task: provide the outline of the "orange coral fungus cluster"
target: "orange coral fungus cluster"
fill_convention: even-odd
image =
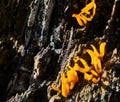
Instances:
[[[67,72],[67,76],[66,78],[64,72],[61,76],[62,80],[62,95],[65,97],[67,97],[71,89],[72,90],[73,89],[75,84],[76,84],[76,81],[77,83],[79,79],[76,71],[74,68],[69,68],[71,69]]]
[[[85,26],[87,23],[87,22],[92,20],[96,12],[96,7],[95,0],[91,0],[93,1],[91,2],[84,7],[79,14],[71,14],[73,15],[71,16],[76,18],[79,25],[81,26]],[[91,13],[91,11],[92,11],[92,12]]]
[[[80,71],[78,72],[84,73],[84,78],[89,81],[91,80],[92,82],[97,83],[100,81],[100,77],[102,72],[102,68],[101,61],[104,55],[105,51],[105,47],[106,43],[105,42],[100,44],[99,53],[93,44],[92,46],[91,44],[91,46],[93,50],[89,50],[89,49],[85,51],[90,55],[91,59],[91,65],[89,66],[85,60],[81,58],[77,57],[74,58],[75,66],[74,65],[75,70]],[[81,61],[84,67],[83,68],[76,63],[79,61]]]
[[[62,86],[62,91],[59,90],[61,89],[57,88],[54,84],[52,84],[52,88],[60,93],[61,91],[63,93],[61,94],[65,97],[67,97],[69,94],[70,90],[72,90],[73,89],[75,84],[76,84],[77,81],[78,83],[79,78],[75,69],[70,67],[69,66],[70,69],[67,73],[66,77],[64,73],[61,74]]]
[[[92,81],[94,83],[98,83],[100,80],[101,74],[103,70],[102,69],[101,61],[105,53],[105,48],[106,44],[104,41],[102,44],[101,42],[99,49],[99,53],[97,50],[94,45],[91,44],[91,46],[93,50],[87,49],[86,52],[90,55],[91,59],[91,65],[89,66],[87,62],[82,58],[78,57],[80,56],[74,57],[73,62],[74,60],[74,65],[73,67],[69,66],[67,67],[71,70],[67,70],[69,71],[66,73],[66,77],[65,74],[65,73],[63,73],[61,74],[62,86],[61,92],[60,89],[56,88],[54,85],[52,85],[53,89],[61,93],[62,93],[63,96],[66,97],[69,95],[70,91],[71,90],[75,87],[74,86],[79,79],[77,72],[77,71],[84,74],[84,79],[89,80],[87,81]],[[79,60],[83,65],[83,67],[81,67],[78,63]]]

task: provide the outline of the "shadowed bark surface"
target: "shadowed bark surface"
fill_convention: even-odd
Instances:
[[[119,14],[120,6],[120,0],[95,0],[96,6],[96,12],[94,18],[85,25],[85,27],[81,27],[78,23],[76,19],[71,16],[75,13],[77,14],[81,12],[79,11],[86,5],[92,1],[88,0],[10,0],[6,1],[4,0],[0,0],[0,102],[120,102],[120,42],[119,38],[120,34],[120,12]],[[90,57],[85,53],[86,49],[91,49],[90,44],[93,44],[98,50],[100,42],[106,42],[105,54],[102,62],[103,72],[99,83],[95,84],[90,81],[85,80],[82,74],[78,72],[79,80],[71,91],[67,98],[63,97],[61,93],[59,93],[52,89],[51,85],[54,83],[61,89],[61,73],[66,73],[68,69],[67,68],[68,64],[72,66],[74,65],[73,57],[79,56],[83,58],[90,64]]]

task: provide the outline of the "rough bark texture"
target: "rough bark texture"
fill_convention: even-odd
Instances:
[[[75,18],[71,18],[73,13],[79,13],[82,8],[90,1],[88,0],[32,0],[0,0],[0,102],[64,102],[120,102],[120,39],[119,41],[120,33],[120,12],[119,14],[120,7],[120,0],[95,0],[97,7],[95,16],[92,21],[87,23],[86,27],[83,28],[79,26]],[[52,90],[51,85],[53,82],[57,84],[58,87],[61,87],[61,81],[60,76],[62,72],[66,72],[68,64],[73,64],[72,58],[78,55],[84,57],[88,62],[90,58],[85,55],[84,53],[86,49],[90,48],[90,44],[93,44],[97,47],[103,40],[107,43],[106,47],[105,56],[103,61],[103,81],[101,77],[101,83],[95,84],[91,82],[84,79],[82,74],[78,75],[80,79],[73,90],[71,90],[70,95],[66,98],[56,92],[57,91]],[[105,76],[107,78],[107,82],[104,80]]]

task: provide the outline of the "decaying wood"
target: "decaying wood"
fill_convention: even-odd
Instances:
[[[120,24],[119,9],[118,4],[120,4],[120,0],[108,1],[110,0],[96,0],[95,2],[97,6],[96,14],[92,21],[87,23],[86,27],[80,27],[77,22],[72,16],[73,13],[79,13],[89,0],[80,0],[82,1],[74,0],[75,1],[69,0],[10,0],[6,1],[2,0],[0,2],[0,25],[4,24],[3,25],[0,30],[0,102],[57,102],[55,101],[64,102],[70,102],[68,101],[77,102],[94,102],[98,101],[105,102],[119,102],[120,100],[119,96],[120,96],[120,49],[119,35],[120,31],[119,24]],[[90,63],[90,58],[86,53],[86,49],[90,48],[90,43],[96,46],[103,41],[107,42],[105,57],[102,62],[104,71],[101,76],[101,82],[97,84],[87,81],[84,79],[82,74],[78,72],[79,77],[79,81],[71,91],[69,97],[65,98],[59,93],[52,89],[51,84],[54,83],[57,87],[61,89],[61,73],[66,73],[69,69],[66,67],[69,65],[74,65],[73,57],[80,56],[84,58]],[[8,14],[10,16],[8,19]],[[8,9],[10,10],[8,13]]]

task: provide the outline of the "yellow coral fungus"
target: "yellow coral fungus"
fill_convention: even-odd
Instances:
[[[84,78],[89,81],[93,78],[93,75],[92,74],[84,73]]]
[[[92,82],[96,83],[100,80],[100,76],[102,72],[102,68],[100,59],[92,57],[94,58],[92,59],[95,59],[92,65],[92,71],[91,69],[89,73],[91,74],[89,75],[93,75]]]
[[[101,61],[98,57],[95,56],[95,52],[94,54],[91,50],[87,50],[88,53],[91,57],[91,63],[97,72],[100,73],[102,72],[102,68]]]
[[[62,84],[61,90],[62,90],[61,92],[59,88],[58,88],[53,84],[52,83],[52,88],[56,91],[60,93],[65,97],[67,97],[69,94],[70,90],[72,90],[73,89],[75,84],[76,84],[77,81],[78,83],[79,78],[75,69],[69,66],[68,65],[69,71],[67,73],[66,77],[64,72],[63,74],[62,72],[61,76]]]
[[[93,1],[91,2],[84,7],[79,14],[71,14],[73,15],[71,16],[76,18],[79,25],[81,26],[85,26],[87,23],[87,22],[92,20],[96,12],[96,7],[95,0],[91,0]],[[92,15],[90,11],[92,10]]]
[[[68,82],[67,77],[66,79],[64,72],[61,76],[62,84],[62,95],[65,97],[67,97],[70,91],[69,83]]]
[[[70,90],[72,90],[73,89],[75,84],[76,84],[76,81],[77,83],[79,79],[76,71],[74,68],[68,67],[71,69],[67,72],[67,76],[66,78],[64,72],[61,76],[62,84],[62,94],[65,98],[66,97],[69,95]]]
[[[73,89],[76,82],[78,82],[79,78],[75,69],[69,66],[67,66],[71,69],[67,72],[67,78],[70,85],[70,89]]]
[[[100,81],[100,77],[95,78],[95,76],[92,80],[92,82],[97,83]]]
[[[89,50],[86,51],[92,56],[94,52],[94,55],[97,55],[95,56],[101,59],[102,59],[105,53],[105,49],[106,43],[104,41],[102,44],[101,42],[99,49],[99,53],[97,50],[94,45],[91,44],[91,46],[93,49],[93,51],[91,50],[93,53],[89,52],[91,51]]]
[[[102,71],[102,67],[101,64],[100,59],[96,58],[95,59],[92,66],[88,66],[87,62],[83,59],[81,58],[76,57],[78,58],[76,59],[79,59],[82,63],[84,67],[85,68],[81,68],[76,62],[75,65],[73,68],[74,68],[79,71],[79,72],[84,73],[84,78],[89,81],[91,80],[92,82],[97,83],[98,82],[100,78],[99,78]],[[97,56],[93,56],[93,58],[95,57]],[[76,66],[77,66],[77,67],[76,68]]]
[[[92,82],[96,83],[100,81],[100,77],[102,72],[102,68],[101,61],[105,53],[105,47],[106,43],[104,41],[102,44],[101,42],[99,49],[99,53],[97,50],[94,45],[92,45],[90,46],[94,49],[92,50],[94,51],[90,50],[85,51],[88,52],[89,56],[90,54],[91,60],[92,70],[89,71],[91,72],[90,75],[92,74],[93,75]]]
[[[87,72],[92,68],[90,68],[85,60],[81,58],[77,57],[76,57],[72,60],[74,60],[75,64],[73,68],[75,68],[75,70],[80,71],[82,73]],[[78,65],[77,61],[81,61],[84,67],[85,68],[83,68]]]
[[[74,69],[82,73],[84,73],[84,78],[89,81],[91,80],[92,82],[97,83],[101,80],[100,79],[102,71],[102,66],[101,61],[105,53],[105,47],[106,43],[104,42],[100,44],[99,50],[98,52],[94,45],[91,45],[91,46],[93,50],[89,50],[89,49],[85,51],[90,55],[91,59],[91,65],[89,66],[86,61],[82,58],[79,58],[78,56],[73,59],[74,63],[75,63],[73,67]],[[79,64],[78,66],[78,61],[80,61],[83,65],[83,66],[82,68]]]
[[[77,71],[84,74],[84,79],[89,80],[87,81],[92,81],[94,83],[98,83],[100,81],[102,72],[103,72],[101,61],[103,58],[105,53],[105,49],[106,43],[104,42],[100,44],[99,50],[98,52],[94,45],[91,45],[91,46],[93,50],[87,49],[86,52],[90,55],[91,59],[91,65],[88,65],[88,64],[84,59],[79,57],[79,56],[73,58],[74,64],[74,66],[73,67],[69,66],[66,66],[69,68],[65,76],[65,73],[62,73],[61,76],[61,80],[62,84],[61,82],[62,86],[61,89],[57,88],[54,84],[52,84],[52,88],[56,91],[57,91],[63,95],[65,97],[67,97],[70,93],[70,92],[74,87],[77,82],[78,82],[79,78],[77,72]],[[82,63],[83,67],[80,66],[79,61]]]

